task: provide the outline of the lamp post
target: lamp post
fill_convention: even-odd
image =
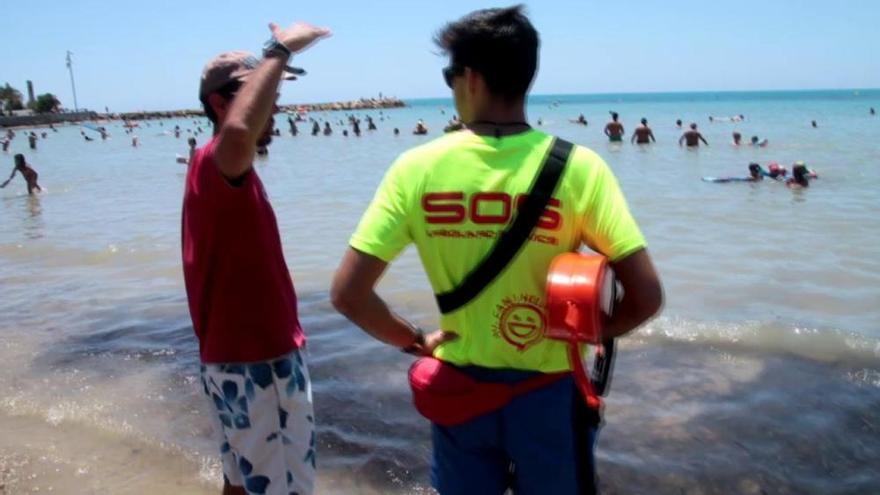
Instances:
[[[71,58],[72,52],[68,50],[67,52],[66,61],[67,68],[69,69],[71,83],[73,95],[74,102],[75,112],[78,112],[78,107],[74,79],[72,64],[72,60]]]

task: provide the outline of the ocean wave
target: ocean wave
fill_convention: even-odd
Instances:
[[[779,353],[788,353],[804,358],[828,363],[843,362],[876,366],[880,357],[880,340],[841,329],[823,329],[781,324],[777,322],[748,321],[740,322],[702,321],[670,316],[665,316],[656,319],[636,332],[630,339],[647,343],[671,341],[721,347],[736,351]]]

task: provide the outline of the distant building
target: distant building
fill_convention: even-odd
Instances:
[[[35,101],[34,90],[32,81],[28,80],[27,82],[28,100],[28,106],[32,106],[33,105]]]

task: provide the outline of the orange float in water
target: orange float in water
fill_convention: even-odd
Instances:
[[[578,387],[590,406],[596,408],[601,407],[601,402],[584,368],[580,344],[602,345],[604,322],[611,313],[616,296],[616,284],[613,273],[606,257],[594,254],[574,253],[564,253],[553,260],[549,269],[546,289],[548,324],[544,334],[547,338],[569,342],[569,357]]]

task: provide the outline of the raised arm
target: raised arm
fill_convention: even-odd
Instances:
[[[250,170],[258,141],[274,111],[277,89],[288,60],[281,56],[272,56],[265,59],[247,81],[233,100],[227,116],[220,129],[216,146],[215,159],[222,174],[228,178],[238,178]],[[302,23],[295,23],[284,31],[275,24],[269,24],[274,38],[293,53],[302,51],[316,41],[329,35],[329,30]]]

